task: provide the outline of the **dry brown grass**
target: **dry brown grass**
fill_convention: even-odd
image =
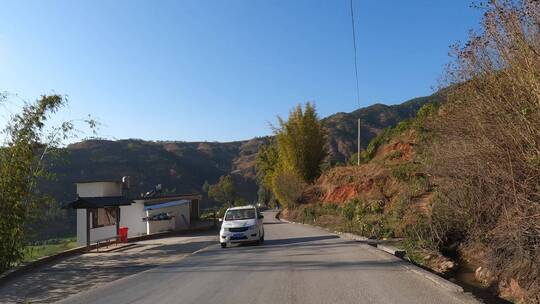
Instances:
[[[396,136],[377,150],[374,157],[370,162],[357,166],[337,167],[333,168],[321,175],[314,186],[309,187],[305,194],[304,202],[320,202],[342,204],[347,201],[356,198],[360,198],[367,201],[374,200],[387,200],[401,191],[405,191],[406,187],[402,183],[391,177],[392,169],[403,164],[412,162],[415,155],[414,149],[416,138],[415,130],[409,130],[403,134]]]
[[[536,1],[519,1],[501,0],[491,2],[487,5],[483,25],[485,32],[473,35],[467,44],[456,50],[456,62],[449,67],[447,84],[454,85],[448,97],[449,102],[439,113],[440,117],[431,126],[437,137],[431,149],[431,170],[441,182],[441,191],[444,195],[438,203],[442,219],[435,226],[435,232],[442,236],[458,232],[465,237],[466,244],[464,248],[480,245],[486,251],[483,263],[499,281],[515,280],[526,292],[522,300],[530,302],[540,302],[540,90],[540,4]],[[454,222],[453,227],[447,223]]]

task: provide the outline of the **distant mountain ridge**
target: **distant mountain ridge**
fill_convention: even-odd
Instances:
[[[268,136],[244,141],[226,142],[200,142],[148,141],[132,139],[112,141],[108,140],[88,140],[72,144],[67,147],[65,160],[50,164],[52,170],[57,176],[57,182],[46,182],[45,190],[63,202],[75,196],[74,181],[82,180],[117,179],[125,175],[131,176],[132,184],[131,194],[141,193],[150,190],[156,183],[161,183],[167,191],[180,193],[195,192],[202,192],[201,187],[205,181],[213,184],[223,175],[232,174],[238,184],[239,194],[248,201],[256,200],[257,187],[255,179],[255,161],[259,147],[270,140]],[[363,147],[367,146],[370,140],[385,128],[394,126],[402,120],[413,117],[421,106],[429,102],[441,102],[441,96],[437,93],[430,96],[416,98],[397,105],[376,104],[348,113],[337,113],[323,119],[328,132],[329,161],[333,163],[344,162],[356,151],[357,123],[358,118],[362,120],[361,137]]]
[[[352,154],[357,151],[357,120],[361,119],[361,145],[364,149],[373,138],[383,130],[383,129],[397,125],[400,121],[414,117],[419,109],[426,103],[439,103],[443,101],[442,94],[436,93],[429,96],[415,98],[400,104],[394,105],[386,105],[378,103],[354,111],[350,113],[339,112],[323,119],[325,125],[328,131],[329,156],[329,160],[334,163],[339,162],[346,162]]]

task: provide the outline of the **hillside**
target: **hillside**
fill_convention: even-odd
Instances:
[[[75,190],[72,182],[83,180],[103,180],[118,179],[126,175],[131,176],[132,186],[132,196],[148,191],[157,183],[161,183],[165,191],[181,193],[200,192],[201,187],[206,180],[211,183],[216,182],[220,176],[228,174],[232,172],[238,182],[240,195],[250,200],[254,200],[257,188],[254,179],[254,159],[259,146],[265,140],[256,138],[252,140],[226,143],[208,142],[156,142],[130,139],[114,141],[104,140],[89,140],[69,145],[61,162],[51,164],[52,168],[56,175],[56,181],[47,183],[48,192],[61,200],[69,199],[74,196]]]
[[[353,232],[370,237],[382,238],[387,237],[404,238],[405,225],[416,224],[405,219],[415,220],[419,219],[419,215],[429,215],[427,207],[432,196],[432,185],[417,163],[418,132],[412,128],[382,136],[373,158],[359,166],[337,166],[323,173],[313,185],[309,185],[304,191],[299,206],[296,210],[288,210],[283,214],[293,219],[304,221],[313,221],[317,224],[335,229]]]
[[[329,155],[332,163],[345,163],[356,150],[357,140],[357,120],[361,118],[361,144],[363,148],[367,147],[370,141],[384,129],[389,127],[393,127],[403,120],[414,117],[419,109],[425,104],[429,102],[440,103],[443,99],[442,94],[436,93],[429,96],[415,98],[400,104],[390,106],[378,103],[349,113],[340,112],[323,119],[328,130],[329,144]]]
[[[513,217],[509,225],[508,210],[478,203],[479,196],[469,196],[469,191],[487,191],[470,181],[467,191],[462,181],[468,177],[465,165],[473,154],[468,150],[465,158],[458,147],[447,140],[450,133],[444,133],[457,127],[449,118],[448,112],[466,113],[454,103],[446,103],[440,108],[430,105],[422,108],[415,119],[400,122],[396,127],[384,131],[374,139],[363,153],[363,163],[358,166],[335,166],[322,173],[315,183],[306,186],[293,207],[283,211],[282,216],[290,220],[317,225],[336,231],[350,232],[367,237],[386,241],[406,251],[408,258],[442,275],[453,278],[479,296],[492,299],[495,295],[518,302],[530,299],[539,299],[537,257],[537,233],[534,239],[521,238],[518,244],[507,245],[509,236],[522,234],[531,235],[529,226],[539,222],[531,217],[538,217],[537,213],[531,216]],[[498,189],[493,204],[511,202]],[[517,254],[507,254],[515,248],[528,252],[526,256],[531,262]],[[461,135],[456,135],[459,144],[463,144]],[[523,226],[512,224],[519,220],[523,222]],[[503,263],[510,265],[505,268],[497,268]],[[455,171],[442,171],[450,166]],[[440,129],[441,124],[452,128]],[[510,205],[512,209],[520,205]]]
[[[449,237],[438,243],[430,237],[434,214],[433,208],[437,193],[437,185],[424,166],[425,156],[421,151],[429,144],[422,129],[417,126],[425,124],[419,118],[404,123],[379,135],[372,143],[374,151],[366,161],[358,166],[336,166],[324,172],[315,183],[306,187],[296,207],[284,210],[281,215],[289,220],[317,225],[335,231],[350,232],[370,238],[390,240],[391,245],[405,249],[409,258],[440,274],[449,275],[455,273],[461,265],[448,256],[454,257],[459,244],[457,240]],[[478,261],[473,261],[476,266]]]
[[[207,179],[210,184],[216,182],[220,176],[232,173],[239,188],[239,195],[248,201],[256,200],[257,186],[255,180],[255,160],[260,145],[267,141],[267,138],[255,138],[250,140],[223,143],[215,142],[177,142],[161,141],[157,142],[132,139],[112,141],[108,140],[89,140],[69,145],[65,150],[65,156],[62,161],[51,164],[52,171],[57,174],[55,182],[49,182],[42,188],[62,202],[75,196],[74,181],[103,179],[104,180],[117,179],[128,174],[132,181],[132,192],[136,194],[148,191],[157,183],[161,183],[166,191],[183,192],[201,192],[201,186]],[[338,113],[323,119],[328,130],[329,142],[329,160],[334,163],[345,162],[356,149],[356,119],[362,118],[362,138],[364,146],[385,128],[394,126],[400,121],[414,116],[417,110],[427,102],[440,100],[439,94],[412,99],[401,104],[389,106],[381,104],[377,104],[348,113]]]

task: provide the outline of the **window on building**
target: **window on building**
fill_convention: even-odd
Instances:
[[[100,208],[96,209],[92,209],[92,228],[104,227],[105,226],[116,225],[116,208]]]

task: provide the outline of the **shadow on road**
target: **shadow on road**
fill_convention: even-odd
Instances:
[[[187,243],[166,243],[162,240],[154,240],[133,246],[122,252],[96,253],[82,254],[59,262],[55,264],[45,266],[36,271],[6,282],[0,285],[0,303],[21,303],[30,302],[49,303],[58,301],[69,296],[94,287],[100,284],[106,284],[121,278],[154,268],[168,263],[172,263],[177,261],[187,254],[215,243],[208,241],[194,241]],[[200,235],[211,235],[208,233],[196,233]]]
[[[279,239],[269,240],[265,241],[264,245],[267,246],[273,246],[284,245],[301,243],[310,242],[320,241],[334,239],[338,239],[339,237],[335,235],[323,235],[321,236],[300,237],[294,238]]]
[[[356,256],[359,243],[354,241],[345,241],[335,235],[319,235],[313,236],[266,240],[265,245],[245,244],[237,245],[223,249],[216,245],[187,258],[180,263],[166,265],[150,270],[150,273],[172,274],[184,272],[258,272],[286,270],[305,271],[330,270],[335,271],[341,269],[348,271],[359,270],[403,271],[400,266],[404,262],[397,259],[384,259],[368,254],[365,260],[358,260]],[[335,258],[343,253],[351,253],[347,258]]]
[[[304,244],[306,243],[329,240],[338,239],[340,238],[335,235],[324,235],[322,236],[300,237],[295,238],[277,239],[266,240],[263,244],[257,244],[256,242],[250,243],[243,243],[233,244],[232,247],[229,247],[228,250],[233,250],[236,248],[243,248],[244,251],[253,249],[254,250],[268,250],[272,247],[279,247],[287,245],[291,245],[308,247],[309,246],[320,247],[322,244]],[[335,245],[343,244],[352,243],[345,241]]]

